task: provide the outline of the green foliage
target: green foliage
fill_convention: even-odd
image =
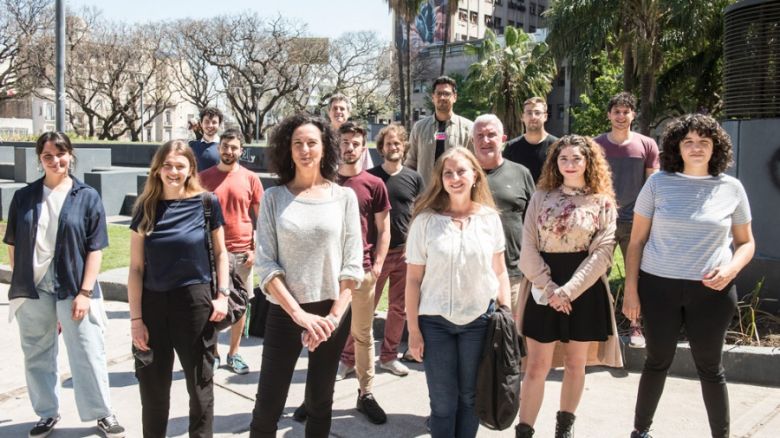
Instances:
[[[761,345],[763,339],[760,331],[767,328],[765,335],[773,335],[772,330],[780,326],[780,319],[779,317],[761,309],[763,301],[775,301],[777,300],[764,298],[760,295],[763,288],[764,281],[763,277],[754,287],[752,291],[740,300],[737,304],[737,314],[726,335],[737,344]]]
[[[492,103],[491,110],[503,121],[505,133],[511,138],[522,134],[522,102],[530,96],[546,96],[551,90],[556,71],[555,62],[550,54],[547,44],[543,42],[536,44],[528,34],[511,26],[506,26],[504,36],[506,42],[503,46],[491,29],[486,30],[484,41],[479,45],[467,44],[465,49],[468,54],[476,55],[479,60],[470,66],[467,78],[472,94]]]
[[[614,56],[610,57],[606,51],[602,51],[595,61],[593,74],[595,78],[589,86],[590,91],[580,95],[580,105],[571,108],[571,113],[573,117],[572,132],[582,135],[586,135],[594,137],[610,129],[610,124],[606,116],[608,103],[611,97],[621,91],[622,79],[622,67],[619,62]]]

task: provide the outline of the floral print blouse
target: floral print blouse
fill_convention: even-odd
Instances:
[[[614,203],[606,196],[590,194],[589,188],[576,189],[560,185],[558,189],[546,193],[536,222],[539,233],[539,251],[544,252],[556,253],[588,251],[593,237],[605,224],[614,213]]]

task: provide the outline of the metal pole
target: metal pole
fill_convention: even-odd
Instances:
[[[65,119],[65,50],[66,26],[64,0],[56,0],[56,26],[57,30],[56,39],[56,75],[55,94],[56,116],[56,130],[64,133]]]
[[[141,125],[140,138],[140,142],[144,142],[145,133],[144,122],[144,103],[143,98],[144,84],[144,80],[139,81],[140,91],[140,121]]]
[[[259,116],[259,108],[256,108],[255,115],[255,137],[256,143],[260,144],[259,143],[260,137],[259,127],[260,125]]]

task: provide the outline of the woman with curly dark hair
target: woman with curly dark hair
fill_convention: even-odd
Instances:
[[[584,389],[586,364],[598,364],[616,367],[622,366],[612,301],[607,276],[615,244],[616,211],[610,170],[601,147],[590,138],[576,135],[566,135],[551,146],[544,164],[537,190],[530,200],[525,217],[519,265],[524,275],[518,307],[518,325],[529,349],[521,392],[520,423],[516,429],[516,437],[530,437],[543,400],[546,377],[552,367],[565,367],[556,424],[556,438],[570,438],[576,410]]]
[[[307,416],[306,437],[327,437],[330,429],[334,386],[340,355],[350,330],[349,304],[352,292],[363,278],[361,230],[357,200],[354,192],[335,183],[338,155],[336,142],[330,126],[317,117],[297,115],[283,119],[270,138],[271,169],[279,175],[279,185],[268,190],[263,197],[257,228],[257,244],[255,264],[263,290],[271,304],[266,322],[265,339],[258,391],[250,429],[250,437],[275,437],[279,418],[283,411],[292,376],[302,345],[310,351],[305,395]]]
[[[731,163],[732,149],[729,136],[712,117],[696,114],[677,118],[668,125],[662,139],[661,171],[649,178],[636,201],[633,225],[626,263],[626,282],[623,312],[630,320],[642,315],[645,325],[647,355],[638,391],[632,438],[646,438],[662,393],[667,372],[673,360],[680,327],[685,328],[701,383],[712,437],[729,437],[729,405],[721,354],[726,331],[735,311],[737,300],[735,278],[752,257],[755,249],[748,199],[741,182],[723,173]]]

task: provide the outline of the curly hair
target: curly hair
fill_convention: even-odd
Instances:
[[[398,140],[405,145],[407,140],[407,134],[406,130],[402,124],[393,123],[382,128],[377,135],[375,141],[377,150],[381,153],[383,153],[384,141],[386,136],[391,133],[395,134]]]
[[[629,108],[633,111],[636,111],[636,99],[634,95],[628,92],[623,91],[615,95],[609,100],[608,105],[607,112],[609,113],[613,107],[618,106],[623,106]]]
[[[661,141],[660,165],[662,170],[669,172],[684,172],[684,163],[681,155],[680,144],[687,134],[694,131],[700,136],[710,138],[713,143],[713,152],[708,164],[708,174],[715,177],[726,171],[733,163],[733,150],[730,136],[712,116],[700,114],[688,114],[672,120],[667,126],[662,136]]]
[[[210,118],[217,117],[220,124],[222,123],[224,117],[222,111],[215,107],[207,107],[200,110],[198,122],[202,122],[205,116]]]
[[[449,207],[449,194],[444,188],[442,179],[445,161],[458,155],[464,158],[470,163],[475,175],[475,181],[474,186],[471,191],[471,200],[482,205],[495,209],[495,205],[492,194],[490,190],[486,176],[473,153],[464,147],[455,147],[446,150],[437,160],[434,167],[429,184],[414,206],[413,217],[428,209],[440,213]]]
[[[613,199],[615,197],[613,188],[611,171],[602,149],[592,138],[578,135],[567,135],[562,137],[549,148],[538,184],[538,188],[547,191],[555,190],[563,184],[563,176],[559,169],[557,161],[561,151],[567,147],[577,147],[586,158],[585,181],[586,185],[593,194],[601,194]]]
[[[269,141],[270,149],[269,153],[270,161],[270,170],[278,175],[278,185],[284,185],[293,180],[296,174],[295,164],[292,158],[292,137],[295,130],[303,125],[311,124],[318,128],[321,133],[323,152],[320,164],[320,170],[322,177],[330,181],[335,181],[337,174],[337,168],[339,159],[338,144],[334,132],[329,123],[321,118],[307,114],[297,114],[283,119],[272,132]]]

